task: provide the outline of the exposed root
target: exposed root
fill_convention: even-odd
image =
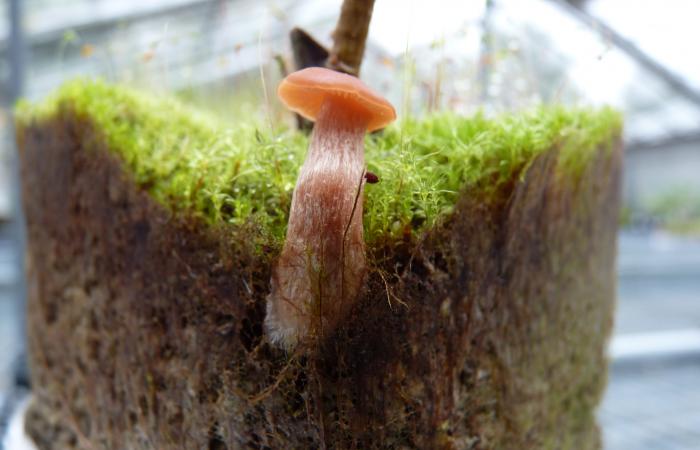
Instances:
[[[304,347],[300,346],[292,355],[284,366],[277,375],[274,382],[260,392],[248,398],[248,402],[253,406],[259,403],[267,398],[277,390],[284,379],[287,373],[294,363],[296,362]]]

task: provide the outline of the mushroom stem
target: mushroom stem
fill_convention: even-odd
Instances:
[[[367,127],[366,114],[341,103],[336,96],[326,98],[319,112],[306,159],[301,169],[293,196],[285,244],[272,276],[272,287],[267,306],[266,326],[272,341],[288,348],[307,336],[321,336],[333,329],[348,312],[358,295],[365,272],[365,260],[362,217],[364,170],[364,137]]]

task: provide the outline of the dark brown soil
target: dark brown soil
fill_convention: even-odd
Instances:
[[[28,222],[29,332],[34,401],[25,426],[41,449],[309,449],[313,448],[530,449],[597,449],[601,445],[594,414],[606,381],[605,344],[611,329],[614,298],[614,271],[619,194],[620,149],[600,153],[577,178],[558,175],[556,148],[538,157],[522,178],[483,199],[479,187],[465,191],[452,216],[418,242],[410,239],[370,248],[370,274],[362,301],[337,333],[287,354],[268,345],[262,326],[271,265],[278,250],[253,248],[250,236],[254,229],[211,228],[185,215],[172,214],[137,186],[88,123],[65,111],[54,120],[20,129],[25,207]]]

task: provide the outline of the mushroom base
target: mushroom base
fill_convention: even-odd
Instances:
[[[28,330],[34,401],[25,420],[27,430],[41,450],[75,448],[182,449],[291,448],[600,449],[600,437],[594,414],[606,382],[605,345],[611,329],[615,279],[614,267],[619,196],[620,147],[599,151],[576,177],[559,176],[556,148],[539,155],[522,173],[487,197],[464,191],[452,215],[418,241],[392,239],[369,249],[367,287],[346,320],[316,345],[288,354],[269,344],[262,331],[273,256],[252,247],[249,230],[207,227],[191,217],[173,215],[134,184],[130,175],[83,118],[65,112],[50,121],[20,129],[25,208],[28,225]]]

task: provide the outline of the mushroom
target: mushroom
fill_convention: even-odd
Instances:
[[[272,342],[288,349],[307,337],[321,337],[333,330],[348,313],[359,296],[366,270],[362,220],[363,202],[363,187],[365,179],[364,134],[382,128],[396,119],[395,109],[387,101],[355,77],[322,68],[312,67],[290,74],[279,85],[278,96],[288,108],[315,122],[307,157],[301,169],[293,195],[285,243],[271,277],[271,292],[267,299],[266,330]]]

